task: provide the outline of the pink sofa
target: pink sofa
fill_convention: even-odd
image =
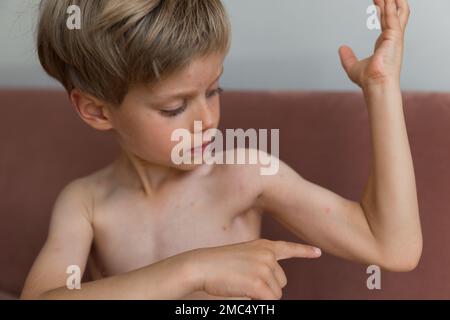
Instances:
[[[80,121],[64,93],[53,91],[24,91],[2,90],[0,97],[0,299],[17,298],[30,267],[45,240],[51,209],[57,194],[67,182],[107,164],[118,150],[109,135],[95,132]],[[281,261],[290,282],[284,291],[284,299],[381,299],[450,298],[450,167],[450,95],[433,93],[405,93],[405,111],[414,160],[424,237],[424,247],[421,261],[417,269],[409,273],[381,272],[381,290],[368,290],[366,286],[366,267],[326,255],[316,261],[304,260]],[[280,157],[306,178],[354,200],[360,197],[368,175],[370,151],[367,113],[362,96],[358,93],[312,92],[228,92],[223,95],[222,128],[280,128]],[[263,237],[271,239],[299,240],[266,215],[263,225]]]

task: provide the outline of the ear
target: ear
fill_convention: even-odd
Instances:
[[[70,94],[70,99],[78,114],[82,120],[95,129],[103,131],[109,130],[113,128],[110,115],[106,103],[103,102],[83,92],[78,89],[73,89]]]

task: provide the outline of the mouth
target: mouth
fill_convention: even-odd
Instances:
[[[212,141],[207,142],[202,145],[198,147],[192,148],[190,150],[191,153],[198,153],[202,152],[203,153],[209,144],[210,145],[215,139],[215,137],[214,137],[210,140]]]

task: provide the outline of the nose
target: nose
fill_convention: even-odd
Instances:
[[[205,131],[209,129],[214,127],[215,119],[215,115],[214,111],[204,98],[203,100],[199,102],[196,115],[194,120],[197,121],[201,121],[202,123],[202,130]],[[193,133],[195,130],[194,125],[194,121],[192,121],[192,123]]]

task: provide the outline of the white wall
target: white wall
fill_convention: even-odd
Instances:
[[[223,86],[227,88],[270,89],[328,89],[335,90],[356,88],[347,79],[340,66],[337,50],[341,44],[351,45],[359,56],[368,55],[371,51],[378,32],[368,30],[366,26],[366,9],[372,2],[368,0],[223,0],[230,14],[233,27],[233,42],[231,51],[226,63],[226,69],[223,79]],[[410,0],[412,14],[408,31],[403,76],[403,85],[404,89],[450,91],[450,0]],[[0,0],[0,86],[59,86],[47,77],[40,68],[37,61],[34,47],[33,32],[39,0]]]

